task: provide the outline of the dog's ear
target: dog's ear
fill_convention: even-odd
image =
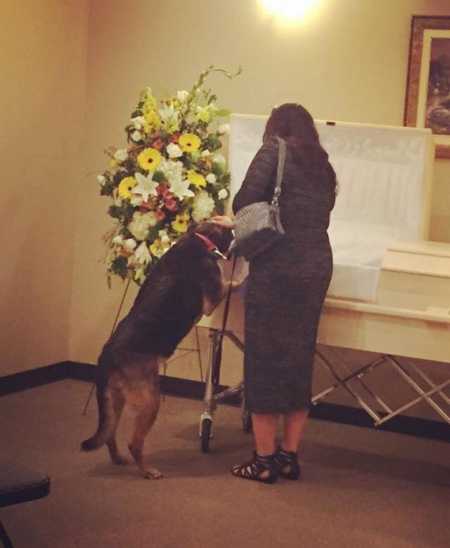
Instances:
[[[207,230],[209,231],[208,237],[215,243],[218,248],[220,252],[225,253],[227,252],[233,238],[233,234],[230,229],[221,225],[214,223],[210,222],[206,224],[210,225]]]
[[[208,221],[204,221],[197,225],[195,231],[205,236],[211,240],[217,247],[222,254],[227,252],[233,238],[232,230],[212,222]]]

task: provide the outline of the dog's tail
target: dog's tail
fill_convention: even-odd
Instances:
[[[90,451],[98,449],[113,437],[117,422],[117,418],[113,406],[112,395],[108,387],[108,380],[105,374],[105,369],[102,365],[102,358],[100,356],[98,368],[98,376],[96,381],[98,410],[98,427],[96,433],[91,437],[83,441],[80,447],[82,451]]]

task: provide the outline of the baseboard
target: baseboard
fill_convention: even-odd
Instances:
[[[68,372],[71,362],[60,362],[54,364],[0,377],[0,396],[9,394],[48,384],[68,378]]]
[[[313,406],[310,413],[311,418],[356,426],[410,435],[423,438],[439,440],[450,443],[450,426],[443,422],[407,416],[396,416],[380,426],[375,427],[369,416],[363,410],[347,406],[327,403],[321,403]],[[87,382],[93,382],[95,379],[96,365],[67,361],[11,375],[0,377],[0,396],[9,394],[62,380],[67,379],[81,380]],[[161,388],[163,393],[170,395],[200,400],[204,398],[204,382],[166,376],[161,376]],[[240,405],[239,398],[235,396],[223,403],[231,405]],[[219,392],[228,387],[219,385],[215,391]]]

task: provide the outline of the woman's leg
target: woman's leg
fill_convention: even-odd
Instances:
[[[308,416],[308,409],[304,409],[284,414],[284,425],[283,432],[282,449],[289,452],[297,452],[302,439]]]
[[[298,459],[297,453],[304,431],[308,415],[308,409],[288,413],[284,415],[284,419],[283,438],[281,446],[278,450],[274,458],[277,465],[279,474],[286,479],[297,480],[301,477],[301,471]]]
[[[267,483],[272,483],[276,481],[278,477],[278,465],[275,460],[275,451],[276,445],[275,441],[279,416],[276,414],[252,414],[252,422],[255,446],[255,451],[252,459],[242,464],[233,466],[231,471],[233,475],[245,479],[255,480]]]
[[[252,413],[252,424],[255,443],[255,448],[258,455],[263,456],[271,455],[275,452],[276,446],[276,437],[279,415],[277,414],[266,414]]]

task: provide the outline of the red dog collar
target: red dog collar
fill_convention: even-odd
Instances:
[[[197,236],[205,245],[208,251],[214,255],[218,258],[223,258],[221,259],[227,260],[226,256],[220,252],[216,245],[208,238],[200,233],[194,232],[195,236]]]

